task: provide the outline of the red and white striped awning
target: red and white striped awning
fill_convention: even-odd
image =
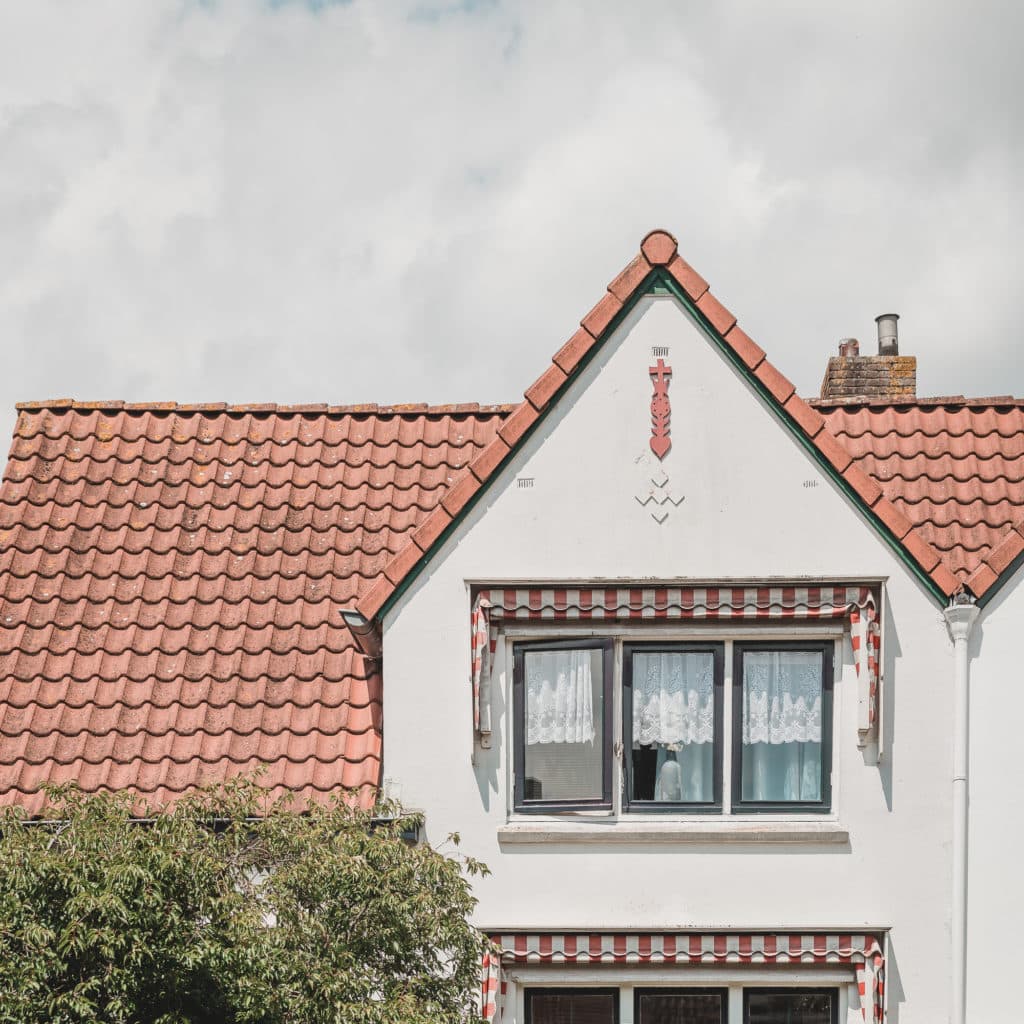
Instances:
[[[884,1020],[884,967],[881,936],[876,934],[830,933],[805,934],[789,933],[571,933],[491,934],[494,949],[484,954],[482,977],[482,1011],[486,1021],[499,1022],[506,985],[503,968],[513,965],[541,964],[630,965],[642,964],[687,965],[843,965],[852,967],[858,984],[863,1019],[868,1024],[881,1024]]]
[[[877,734],[880,637],[877,590],[873,586],[872,585],[801,585],[602,587],[566,587],[548,586],[504,588],[484,587],[476,590],[471,617],[474,724],[479,735],[490,735],[490,701],[481,697],[481,683],[488,677],[490,656],[495,649],[497,627],[510,622],[562,623],[585,622],[684,622],[705,621],[740,622],[849,620],[858,675],[862,683],[858,729],[861,745]]]

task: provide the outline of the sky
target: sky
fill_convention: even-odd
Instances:
[[[1017,252],[1024,229],[1023,5],[1016,2],[680,2],[306,2],[302,0],[0,0],[0,432],[10,437],[16,400],[53,398],[297,403],[514,401],[542,370],[653,227],[671,230],[682,253],[804,395],[816,395],[827,359],[843,336],[858,336],[865,354],[875,352],[875,315],[899,312],[901,354],[917,355],[919,394],[1024,394],[1024,362],[1018,354],[1024,295],[1017,282]]]

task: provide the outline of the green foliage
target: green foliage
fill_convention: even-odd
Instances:
[[[326,807],[272,802],[248,780],[194,796],[139,822],[130,796],[83,794],[69,787],[52,791],[46,818],[57,824],[26,823],[15,810],[0,815],[0,1021],[21,1024],[382,1024],[442,1024],[471,1019],[483,939],[466,921],[475,904],[467,876],[487,872],[482,864],[404,841],[401,833],[422,823],[385,806],[372,813],[352,809],[340,801]]]

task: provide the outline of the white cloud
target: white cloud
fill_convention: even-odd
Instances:
[[[876,312],[901,311],[905,351],[919,355],[922,392],[1024,393],[1024,372],[1016,355],[1020,300],[1011,282],[1022,218],[1020,76],[1013,47],[1023,25],[1019,7],[992,3],[953,11],[934,4],[584,3],[452,5],[126,2],[76,4],[37,0],[0,9],[0,403],[65,394],[86,398],[314,401],[505,400],[518,397],[654,225],[676,231],[683,251],[804,393],[814,392],[837,338],[853,333],[869,344]]]

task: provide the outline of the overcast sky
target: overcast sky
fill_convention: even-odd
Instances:
[[[919,393],[1024,394],[1018,254],[1024,227],[1022,4],[987,2],[597,2],[478,3],[0,0],[0,429],[9,437],[15,400],[68,396],[84,399],[307,402],[517,400],[653,226],[672,230],[683,253],[804,395],[816,393],[827,357],[847,334],[872,353],[876,313],[900,312],[901,352],[919,356]]]

